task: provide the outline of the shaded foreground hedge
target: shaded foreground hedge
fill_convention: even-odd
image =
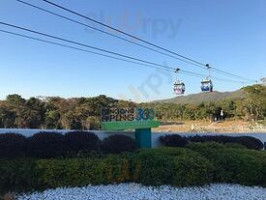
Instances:
[[[200,136],[196,135],[196,136],[187,137],[190,142],[203,142],[201,143],[208,142],[215,142],[223,144],[232,143],[243,145],[249,149],[259,150],[263,148],[263,144],[259,139],[249,136],[234,136],[236,137],[230,136],[221,135],[215,136]]]
[[[103,140],[101,146],[101,150],[105,153],[118,154],[129,151],[133,151],[137,148],[135,140],[127,136],[118,134],[116,135],[112,135],[108,137]]]
[[[20,134],[12,133],[7,133],[3,134],[0,134],[0,158],[12,158],[21,157],[25,155],[26,151],[26,147],[27,141],[26,137]]]
[[[242,184],[247,185],[257,185],[266,186],[266,152],[243,149],[229,148],[222,145],[212,144],[190,144],[185,148],[169,148],[147,149],[139,150],[132,153],[113,155],[106,155],[102,157],[62,159],[10,160],[0,160],[0,191],[28,191],[67,186],[65,187],[84,186],[90,184],[106,184],[128,182],[135,182],[147,185],[157,186],[166,184],[176,186],[182,186],[203,185],[212,182],[225,182]]]
[[[0,134],[0,159],[27,158],[54,158],[71,157],[75,157],[81,155],[87,155],[95,153],[109,153],[118,154],[124,152],[132,151],[136,149],[135,140],[127,136],[119,134],[110,136],[101,141],[96,134],[91,132],[75,131],[71,131],[64,135],[60,133],[56,132],[41,132],[37,133],[30,137],[26,137],[20,134],[12,133]]]
[[[26,137],[20,134],[12,133],[0,134],[0,159],[27,158],[25,157],[36,158],[51,158],[74,157],[82,155],[91,155],[97,153],[104,153],[121,154],[119,153],[134,151],[136,148],[135,140],[127,136],[118,134],[109,136],[102,141],[99,139],[97,135],[91,132],[73,131],[63,135],[57,132],[39,132],[30,137]],[[176,134],[170,134],[172,135],[161,136],[159,139],[162,145],[170,147],[183,147],[192,142],[199,142],[203,143],[212,141],[224,144],[230,144],[241,145],[250,149],[260,150],[263,146],[262,142],[255,138],[247,136],[236,137],[226,136],[202,136],[182,137]]]
[[[224,144],[236,144],[241,145],[249,149],[260,150],[263,148],[263,144],[259,139],[249,136],[231,136],[221,135],[213,136],[215,135],[207,136],[208,135],[203,136],[195,135],[197,136],[183,137],[179,136],[181,135],[174,134],[170,134],[168,135],[162,136],[159,138],[160,142],[163,146],[174,147],[181,147],[185,146],[188,142],[199,143],[214,142]]]
[[[98,151],[100,146],[101,142],[97,135],[91,132],[75,131],[71,132],[69,132],[65,134],[65,145],[67,146],[67,150],[68,152],[72,152],[73,154],[77,154],[81,152],[83,152]]]
[[[185,137],[180,137],[182,136],[175,134],[170,135],[160,136],[159,140],[162,145],[170,147],[184,147],[188,142],[187,138]]]
[[[62,134],[55,132],[48,133],[46,132],[41,132],[35,134],[27,139],[27,156],[41,158],[47,158],[63,156],[64,155],[66,151],[65,138]]]

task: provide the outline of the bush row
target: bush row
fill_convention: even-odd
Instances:
[[[25,159],[15,160],[6,160],[0,161],[0,191],[29,191],[40,190],[49,188],[83,186],[91,184],[106,184],[128,182],[135,182],[147,185],[157,186],[165,184],[176,186],[201,185],[206,184],[212,181],[212,176],[213,166],[208,160],[199,154],[188,149],[158,148],[160,149],[139,150],[133,153],[112,155],[110,154],[100,158],[93,157],[89,158],[53,159],[47,159],[29,160]]]
[[[227,146],[216,143],[192,143],[186,146],[186,147],[201,154],[203,156],[207,158],[214,166],[214,182],[240,183],[246,185],[257,185],[266,186],[266,151],[259,151],[237,148],[234,146],[231,148]]]
[[[172,135],[161,136],[160,139],[161,144],[165,146],[176,147],[182,147],[186,145],[190,142],[199,142],[203,143],[208,142],[214,142],[224,144],[238,144],[243,146],[249,149],[259,150],[263,148],[263,143],[258,139],[253,137],[247,136],[235,136],[237,137],[229,136],[225,136],[221,135],[215,136],[199,136],[199,135],[187,137],[182,137],[179,135],[174,134]]]
[[[111,153],[115,154],[127,151],[132,151],[136,149],[135,141],[131,138],[123,135],[112,135],[102,141],[94,133],[88,132],[75,131],[73,132],[69,132],[64,135],[56,132],[41,132],[27,138],[23,135],[12,133],[0,134],[0,158],[19,158],[23,157],[46,158],[52,158],[68,156],[74,156],[93,153],[96,152]],[[255,138],[247,136],[236,137],[224,136],[202,136],[182,137],[179,135],[173,134],[173,135],[160,136],[160,141],[164,146],[173,147],[183,147],[190,142],[211,142],[211,141],[223,144],[230,144],[241,145],[246,148],[258,150],[263,148],[263,145],[261,141]]]
[[[131,138],[127,136],[121,135],[113,135],[108,137],[101,141],[96,134],[89,132],[73,131],[75,132],[69,132],[64,135],[60,133],[54,132],[43,132],[37,133],[32,136],[27,138],[23,135],[12,133],[0,134],[0,158],[20,158],[24,157],[43,158],[52,158],[68,156],[76,156],[80,154],[86,154],[95,152],[114,153],[120,153],[126,151],[132,151],[136,149],[135,141]]]
[[[263,151],[258,151],[243,149],[229,148],[223,145],[215,143],[207,143],[203,144],[190,144],[185,148],[169,148],[146,149],[138,150],[133,153],[120,154],[114,155],[106,155],[102,157],[55,159],[47,159],[29,160],[25,159],[15,160],[6,160],[0,161],[0,191],[29,191],[40,190],[59,187],[68,187],[85,186],[91,184],[110,184],[126,182],[135,182],[145,185],[158,186],[162,185],[183,186],[191,186],[195,185],[199,186],[213,182],[219,182],[234,183],[248,185],[255,185],[266,186],[266,153]]]

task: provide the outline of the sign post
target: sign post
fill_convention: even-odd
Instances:
[[[135,129],[135,135],[136,143],[139,148],[151,148],[152,144],[151,139],[151,128],[159,126],[160,122],[156,119],[154,110],[153,109],[145,108],[147,109],[139,108],[104,108],[106,109],[102,109],[101,124],[102,129],[111,131],[116,130],[122,130]]]
[[[135,131],[135,135],[136,143],[139,148],[150,148],[152,147],[151,138],[151,128],[148,128],[144,129],[136,129]]]

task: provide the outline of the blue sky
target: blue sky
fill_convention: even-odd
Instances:
[[[154,1],[150,0],[111,0],[79,0],[73,1],[53,0],[55,2],[127,32],[159,45],[220,69],[252,79],[258,80],[266,75],[266,0],[261,0],[158,0]],[[131,64],[65,48],[0,33],[0,99],[4,99],[9,94],[17,93],[26,98],[33,96],[89,97],[103,94],[116,98],[123,98],[135,101],[150,101],[156,99],[170,98],[174,96],[172,89],[174,78],[174,73],[148,68],[144,66]],[[0,21],[6,22],[62,37],[136,57],[172,67],[178,67],[182,69],[199,73],[207,73],[202,69],[182,62],[144,49],[88,29],[79,25],[26,6],[14,0],[0,0]],[[185,82],[187,87],[186,94],[199,93],[200,77],[179,74],[179,78]],[[101,27],[81,18],[59,10],[41,1],[30,0],[25,1],[97,27]],[[214,89],[220,91],[232,91],[240,88],[244,84],[214,81]],[[0,29],[26,34],[17,30],[0,25]],[[229,79],[235,78],[220,74],[212,73],[213,76]],[[103,30],[113,32],[102,27]]]

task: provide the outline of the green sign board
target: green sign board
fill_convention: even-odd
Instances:
[[[154,110],[153,109],[145,108],[146,109],[140,108],[104,108],[106,109],[102,109],[101,118],[101,125],[102,129],[107,130],[118,130],[135,129],[135,135],[136,143],[139,148],[151,148],[152,146],[151,133],[151,128],[160,126],[160,122],[156,119]]]
[[[156,121],[155,113],[153,109],[145,108],[146,109],[140,108],[106,108],[102,110],[102,120],[101,125],[102,129],[107,130],[116,130],[137,129],[145,129],[149,128],[158,127],[160,123],[157,119]]]
[[[119,121],[107,122],[103,122],[101,123],[102,129],[107,130],[118,130],[135,129],[141,129],[157,127],[160,125],[160,122],[156,120],[145,120],[141,121]]]

